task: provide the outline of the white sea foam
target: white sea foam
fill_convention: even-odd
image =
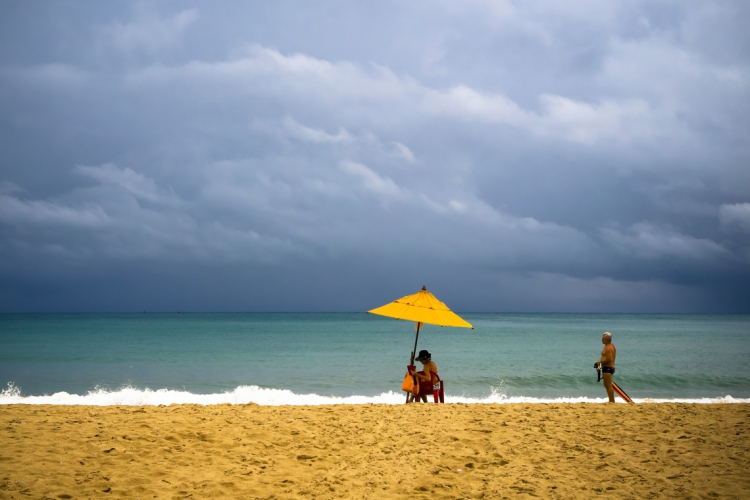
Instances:
[[[252,403],[269,406],[296,405],[310,406],[340,404],[404,404],[404,393],[391,391],[374,396],[352,396],[342,397],[313,394],[296,394],[289,390],[265,388],[254,386],[240,386],[231,391],[211,394],[197,394],[189,392],[166,389],[151,390],[126,387],[112,391],[99,388],[82,395],[59,392],[51,395],[35,396],[23,396],[20,389],[10,382],[7,388],[0,393],[0,404],[31,404],[113,406],[117,405],[132,406],[149,406],[183,404],[214,405],[219,404],[245,404]],[[507,404],[520,403],[543,404],[578,403],[604,403],[607,399],[581,397],[555,398],[509,397],[497,391],[493,391],[489,396],[482,398],[446,395],[446,403],[481,404]],[[750,403],[750,399],[737,399],[730,396],[723,397],[692,399],[635,399],[635,403]]]

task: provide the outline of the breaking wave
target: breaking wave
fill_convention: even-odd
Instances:
[[[126,387],[115,390],[97,388],[82,395],[63,392],[40,396],[22,395],[21,389],[10,382],[6,389],[0,392],[0,404],[120,406],[150,406],[184,404],[211,405],[224,404],[254,404],[270,406],[293,405],[307,406],[349,404],[390,404],[395,405],[404,403],[404,393],[391,391],[372,396],[364,396],[356,395],[343,397],[312,394],[298,394],[289,390],[268,388],[262,388],[258,386],[240,386],[231,391],[211,394],[198,394],[185,391],[166,389],[151,390]],[[563,398],[539,398],[515,396],[509,397],[497,390],[493,390],[491,394],[483,398],[469,397],[446,394],[446,403],[477,404],[512,404],[516,403],[535,404],[588,403],[606,403],[606,398],[571,397]],[[728,395],[723,397],[688,399],[633,399],[637,403],[750,403],[750,399],[737,399]]]

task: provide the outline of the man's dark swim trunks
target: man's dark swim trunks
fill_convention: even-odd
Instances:
[[[603,373],[614,374],[615,372],[615,367],[606,367],[602,366],[601,368]]]

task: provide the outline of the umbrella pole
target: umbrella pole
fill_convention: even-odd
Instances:
[[[416,335],[415,339],[414,350],[411,352],[410,365],[414,365],[414,360],[417,347],[418,339],[420,330],[423,323],[417,321],[416,328]],[[410,401],[411,394],[407,392],[406,399],[406,403],[409,403]],[[414,376],[415,384],[417,383],[416,375]]]
[[[419,334],[421,327],[424,324],[420,322],[417,322],[416,329],[416,334],[414,348],[412,352],[411,351],[411,356],[410,365],[414,364],[415,353],[416,353]]]

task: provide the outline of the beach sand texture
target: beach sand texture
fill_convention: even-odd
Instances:
[[[295,406],[275,407],[250,405],[121,407],[7,405],[0,407],[0,499],[133,498],[411,498],[583,498],[601,496],[617,498],[750,498],[750,404],[669,404],[609,405],[597,404],[429,405]]]

